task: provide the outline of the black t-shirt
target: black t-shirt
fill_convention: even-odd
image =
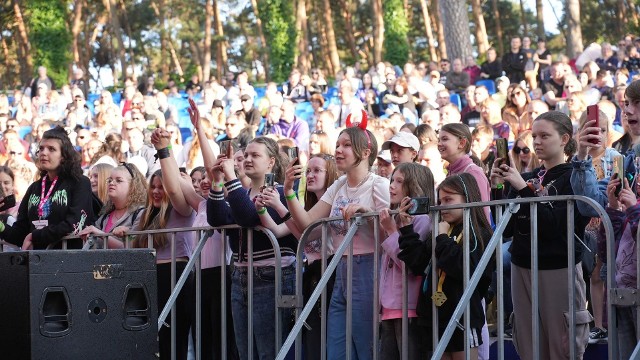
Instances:
[[[480,114],[476,109],[465,114],[462,118],[462,122],[470,127],[474,127],[473,128],[477,127],[480,122],[481,118]]]
[[[558,84],[553,80],[549,80],[543,83],[543,94],[545,94],[551,91],[558,98],[562,97],[563,92],[564,88],[564,80],[562,84]]]

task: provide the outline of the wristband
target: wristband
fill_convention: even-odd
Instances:
[[[496,189],[500,190],[504,188],[504,185],[502,184],[498,184],[495,186],[495,190]]]
[[[3,232],[5,229],[5,225],[4,223],[0,221],[0,232]]]
[[[285,222],[291,219],[292,217],[291,213],[289,212],[287,212],[283,218],[282,216],[282,221]]]
[[[219,186],[217,187],[224,188],[224,183],[222,182],[216,185]]]
[[[266,207],[261,209],[256,212],[260,215],[262,215],[266,213],[267,211]]]
[[[296,196],[295,192],[289,195],[285,195],[285,199],[288,200],[293,200]]]
[[[170,151],[170,147],[164,147],[166,148],[158,149],[156,154],[156,156],[155,154],[156,159],[163,159],[168,158],[171,156]]]

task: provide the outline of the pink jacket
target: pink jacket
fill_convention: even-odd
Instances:
[[[381,306],[388,309],[402,309],[402,268],[403,262],[396,257],[400,251],[398,242],[400,234],[397,230],[381,243],[383,251],[380,268],[380,288],[379,296]],[[408,310],[415,310],[419,292],[421,287],[422,277],[412,275],[410,271],[408,273]],[[427,215],[416,215],[413,224],[414,231],[420,235],[420,239],[424,239],[431,231],[431,218]]]

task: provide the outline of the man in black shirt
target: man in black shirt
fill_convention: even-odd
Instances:
[[[564,100],[563,96],[564,86],[565,68],[565,64],[559,62],[555,62],[551,64],[550,73],[550,78],[548,81],[544,82],[542,87],[545,100],[551,109],[555,109],[557,102]]]
[[[521,45],[521,40],[518,36],[511,39],[511,49],[508,53],[503,56],[502,63],[503,70],[504,70],[511,83],[520,83],[524,78],[525,71],[524,71],[527,60],[526,53],[522,50]]]
[[[502,75],[502,65],[500,59],[497,58],[497,54],[495,49],[492,47],[487,50],[487,60],[481,65],[481,69],[480,78],[485,79],[495,80]]]

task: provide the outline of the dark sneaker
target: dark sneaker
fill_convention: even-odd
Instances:
[[[608,334],[607,330],[598,328],[599,327],[594,327],[591,331],[589,335],[589,344],[592,344],[607,343],[608,338]]]
[[[507,326],[509,327],[505,327],[504,336],[505,339],[509,339],[513,338],[513,330],[511,326]]]

